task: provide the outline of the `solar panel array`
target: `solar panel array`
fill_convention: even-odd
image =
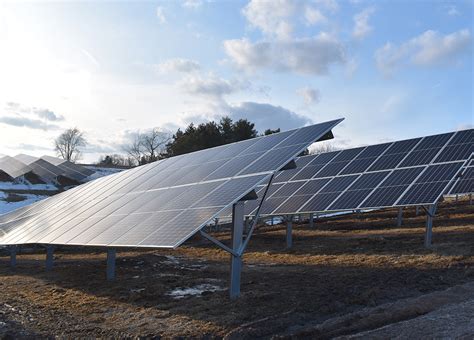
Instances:
[[[21,154],[14,157],[7,156],[0,158],[0,171],[2,171],[13,179],[18,178],[27,174],[36,176],[46,182],[63,182],[63,178],[75,180],[77,182],[84,180],[95,172],[83,166],[54,157],[48,156],[44,156],[40,158],[31,156],[29,155]]]
[[[170,158],[98,179],[9,214],[0,216],[0,244],[6,245],[34,243],[99,246],[176,247],[189,238],[227,207],[239,200],[292,160],[312,143],[327,136],[328,132],[342,120],[336,120],[324,123],[253,139]]]
[[[453,195],[471,194],[474,193],[474,154],[473,154],[470,161],[467,166],[463,170],[463,172],[461,176],[455,183],[453,187],[449,193]]]
[[[453,182],[456,176],[474,150],[474,129],[375,145],[325,153],[319,155],[302,157],[296,160],[297,168],[280,173],[274,180],[261,211],[261,215],[285,215],[290,214],[349,210],[416,205],[428,205],[437,202]],[[246,202],[246,215],[254,215],[260,200]],[[260,187],[258,192],[260,195],[264,187]],[[227,211],[221,216],[229,216]],[[472,168],[469,172],[472,177]]]
[[[32,171],[31,167],[30,167],[22,162],[12,157],[8,156],[5,156],[0,159],[0,170],[4,172],[13,178],[17,178],[26,174]]]
[[[14,156],[14,158],[24,163],[30,167],[34,173],[40,177],[48,182],[52,182],[56,180],[59,176],[63,175],[63,171],[54,165],[40,158],[35,157],[23,154]]]
[[[62,174],[67,177],[75,179],[80,181],[93,174],[93,171],[85,167],[71,162],[66,160],[50,156],[45,155],[40,158],[54,165],[62,170]]]

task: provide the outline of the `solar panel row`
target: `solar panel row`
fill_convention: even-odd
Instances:
[[[453,195],[470,194],[474,193],[474,154],[473,154],[469,163],[463,170],[461,177],[458,179],[449,193]]]
[[[324,136],[342,119],[315,125],[174,157],[95,180],[16,212],[0,217],[0,245],[34,243],[103,246],[176,247],[189,238],[223,210],[246,195],[293,159],[311,144]]]
[[[446,190],[474,149],[474,129],[462,131],[375,145],[366,147],[325,153],[319,155],[302,157],[296,160],[297,168],[283,172],[276,177],[272,186],[275,188],[263,204],[262,215],[283,215],[287,214],[347,210],[429,204],[435,203]],[[251,203],[246,212],[251,216],[259,201]]]

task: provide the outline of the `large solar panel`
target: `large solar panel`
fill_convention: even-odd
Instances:
[[[78,180],[82,180],[95,172],[85,167],[60,158],[45,155],[40,158],[56,166],[62,170],[64,175],[71,178]]]
[[[14,179],[24,175],[32,171],[31,167],[30,167],[24,163],[12,157],[8,156],[5,156],[0,159],[0,169]]]
[[[285,215],[290,214],[350,210],[415,205],[429,205],[435,203],[453,183],[472,152],[474,136],[472,130],[466,130],[345,150],[298,158],[296,162],[300,167],[277,176],[274,181],[274,186],[281,186],[280,189],[268,195],[261,212],[264,215]],[[466,171],[466,177],[458,182],[459,188],[472,187],[472,171]],[[254,210],[248,214],[253,215],[256,206],[254,202]]]
[[[455,183],[449,193],[449,194],[453,195],[472,194],[474,193],[474,154],[473,154],[470,161],[464,169],[459,179]]]
[[[0,216],[0,244],[4,245],[34,243],[97,246],[176,247],[190,237],[226,208],[242,198],[287,164],[314,142],[328,137],[328,132],[342,120],[337,120],[191,153],[162,160],[95,180],[40,202],[18,212]]]

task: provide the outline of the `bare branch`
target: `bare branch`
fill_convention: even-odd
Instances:
[[[68,161],[75,162],[80,159],[81,155],[80,148],[86,146],[87,142],[84,136],[83,132],[76,128],[65,130],[62,134],[56,138],[54,143],[57,154],[62,158]]]

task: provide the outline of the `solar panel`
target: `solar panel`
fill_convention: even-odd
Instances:
[[[282,185],[279,195],[268,196],[270,203],[264,202],[262,214],[271,215],[305,213],[413,205],[434,204],[453,182],[468,158],[463,151],[472,144],[472,130],[455,132],[363,147],[305,157],[300,170],[294,169],[289,176],[276,177],[275,181]],[[460,188],[472,188],[472,178],[466,177],[463,181],[458,181]],[[466,157],[459,161],[458,157]],[[445,151],[451,146],[450,152]],[[467,176],[471,176],[471,171],[469,171]]]
[[[462,175],[455,184],[450,192],[450,194],[469,194],[474,193],[474,167],[472,166],[465,168],[465,169]]]
[[[24,175],[32,171],[31,167],[30,167],[22,162],[12,157],[8,156],[4,156],[4,157],[0,159],[0,170],[4,171],[7,174],[14,179]]]
[[[286,165],[312,143],[324,137],[341,119],[302,128],[178,156],[128,170],[86,183],[62,194],[54,196],[17,213],[0,216],[2,235],[0,239],[0,245],[34,243],[99,246],[170,247],[177,247],[205,225],[213,218],[261,184],[266,182],[273,173]],[[235,162],[235,158],[246,158],[247,162]]]

